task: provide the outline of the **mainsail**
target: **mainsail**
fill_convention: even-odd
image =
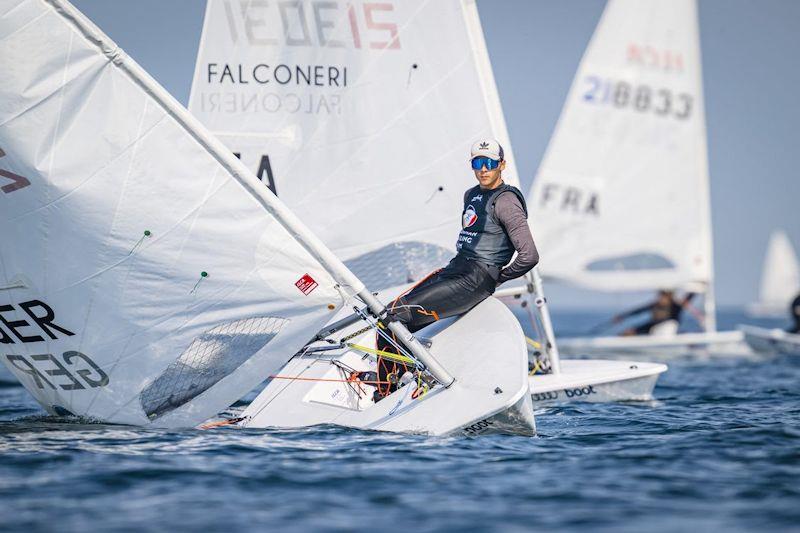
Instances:
[[[467,165],[467,149],[475,139],[486,136],[498,138],[510,156],[504,179],[511,185],[519,182],[474,0],[426,0],[330,2],[266,2],[251,0],[209,0],[188,109],[251,168],[373,290],[406,284],[441,266],[453,255],[465,190],[475,182]]]
[[[68,3],[58,0],[3,0],[0,4],[0,194],[0,358],[45,408],[56,414],[70,413],[118,423],[188,426],[201,422],[236,400],[287,361],[363,285],[226,149],[113,43]]]
[[[610,0],[580,64],[561,115],[529,195],[531,219],[543,257],[541,265],[543,275],[590,289],[613,291],[690,287],[709,290],[713,279],[712,244],[705,127],[697,14],[694,0]]]
[[[800,264],[790,240],[785,231],[777,230],[770,235],[766,256],[763,263],[759,294],[759,301],[749,306],[747,311],[756,315],[784,315],[788,313],[790,303],[800,290]]]

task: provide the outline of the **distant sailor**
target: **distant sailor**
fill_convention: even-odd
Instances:
[[[414,332],[440,319],[465,313],[493,294],[498,285],[524,275],[538,263],[539,256],[527,222],[527,207],[522,193],[516,188],[503,182],[502,173],[506,165],[503,148],[495,139],[483,139],[472,145],[470,159],[478,184],[464,193],[461,230],[456,244],[457,254],[445,267],[432,273],[407,293],[397,298],[389,307],[391,320],[397,320],[405,324],[409,331]],[[379,381],[393,383],[378,387],[375,398],[380,399],[394,390],[396,381],[407,369],[404,365],[379,357]],[[379,336],[378,349],[385,351],[394,351],[389,343]]]
[[[644,335],[653,333],[655,327],[669,321],[673,321],[677,324],[680,320],[683,309],[688,306],[695,295],[694,293],[688,293],[679,303],[672,290],[659,290],[657,300],[622,314],[616,315],[613,320],[616,324],[627,318],[648,311],[652,314],[650,320],[636,327],[626,329],[622,334],[623,336]]]
[[[790,312],[794,322],[794,326],[787,331],[791,333],[800,334],[800,292],[791,303]]]

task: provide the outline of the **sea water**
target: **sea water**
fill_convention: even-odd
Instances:
[[[21,386],[0,380],[0,530],[95,531],[99,530],[164,531],[308,530],[509,531],[533,529],[550,530],[678,531],[799,530],[800,518],[800,357],[707,357],[689,356],[667,361],[671,369],[659,379],[654,402],[614,404],[576,404],[537,411],[538,437],[431,438],[321,427],[295,431],[221,429],[205,431],[158,431],[119,426],[82,424],[45,416]],[[564,332],[576,334],[603,320],[603,314],[555,313],[555,324]],[[747,320],[739,313],[720,314],[722,329]]]

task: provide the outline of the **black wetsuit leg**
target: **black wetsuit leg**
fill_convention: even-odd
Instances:
[[[448,265],[389,306],[395,318],[404,323],[411,333],[417,331],[437,320],[465,313],[494,293],[499,275],[499,269],[457,255]]]

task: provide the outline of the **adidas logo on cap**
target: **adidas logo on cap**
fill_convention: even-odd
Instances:
[[[496,160],[504,160],[504,152],[502,147],[498,141],[493,139],[483,139],[477,141],[472,145],[471,150],[470,160],[476,157],[483,156]]]

